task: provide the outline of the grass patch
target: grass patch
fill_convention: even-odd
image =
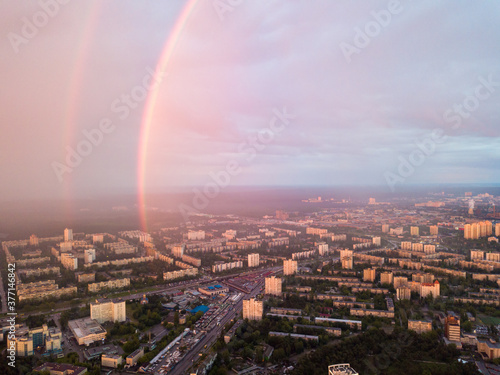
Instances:
[[[492,325],[496,325],[500,324],[500,317],[494,317],[479,315],[478,317],[481,322],[485,325],[489,325],[488,326]]]

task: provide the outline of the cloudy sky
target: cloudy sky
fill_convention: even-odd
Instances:
[[[496,1],[326,1],[213,0],[201,1],[70,1],[1,1],[0,46],[0,127],[0,199],[85,197],[100,194],[151,192],[178,186],[204,186],[216,175],[225,175],[229,163],[233,168],[230,185],[322,185],[355,184],[388,185],[473,182],[498,183],[500,155],[500,3]]]

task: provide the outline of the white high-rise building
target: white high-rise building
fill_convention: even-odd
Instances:
[[[84,252],[84,263],[92,263],[96,258],[96,250],[94,249],[85,249]]]
[[[298,264],[297,261],[289,259],[290,260],[284,260],[283,267],[283,274],[286,275],[292,275],[296,273]]]
[[[252,254],[248,254],[248,267],[258,267],[260,263],[260,258],[258,253],[254,253]]]
[[[263,314],[263,301],[259,301],[254,299],[255,298],[249,298],[251,299],[247,299],[243,300],[243,319],[256,320],[262,320]]]
[[[172,249],[172,254],[174,257],[181,258],[184,254],[184,246],[174,246]]]
[[[63,267],[69,270],[76,270],[78,267],[78,258],[73,255],[74,254],[68,253],[61,253],[61,255],[60,260]]]
[[[353,269],[353,251],[348,249],[347,249],[340,251],[340,259],[342,266],[343,269]]]
[[[72,229],[70,229],[66,228],[64,231],[64,241],[66,242],[73,241],[73,236]]]
[[[90,304],[90,317],[96,321],[101,324],[105,322],[124,322],[126,319],[126,301],[97,301]]]
[[[319,244],[318,242],[318,252],[320,256],[322,256],[327,255],[329,251],[328,244],[324,242],[320,242]]]
[[[282,280],[281,278],[277,278],[274,276],[270,276],[272,277],[266,277],[265,280],[265,294],[274,295],[281,295],[282,291]]]

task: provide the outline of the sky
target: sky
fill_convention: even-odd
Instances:
[[[1,1],[0,46],[0,156],[0,200],[51,198],[71,199],[96,195],[149,193],[181,186],[205,186],[215,181],[221,189],[231,186],[272,185],[281,186],[381,185],[392,191],[405,184],[438,183],[499,183],[500,139],[498,131],[500,118],[500,3],[496,1],[473,2],[469,1],[292,1],[247,0],[137,1],[123,0],[97,1]]]

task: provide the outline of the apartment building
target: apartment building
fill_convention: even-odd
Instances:
[[[107,281],[92,283],[88,285],[88,291],[94,293],[98,292],[103,289],[115,289],[124,288],[130,286],[130,278],[124,278],[122,279],[114,279]]]
[[[121,301],[98,300],[90,303],[90,318],[95,320],[101,324],[107,322],[124,322],[126,319],[126,301]]]
[[[253,254],[248,254],[248,267],[258,267],[260,263],[259,254],[257,253],[251,253]]]
[[[282,291],[282,280],[281,278],[277,278],[274,276],[270,276],[272,277],[266,277],[265,280],[265,294],[274,295],[281,295]]]
[[[427,332],[432,331],[432,322],[428,321],[414,320],[408,320],[408,330],[412,330],[419,334],[421,334]]]
[[[298,265],[297,261],[288,259],[290,260],[284,260],[283,265],[283,273],[285,276],[288,275],[292,275],[296,273],[297,271]]]
[[[253,298],[249,298],[251,299],[247,299],[243,300],[243,317],[244,319],[255,320],[262,320],[263,314],[263,301],[259,301]]]
[[[179,278],[190,276],[196,276],[198,273],[198,269],[193,267],[191,268],[181,270],[165,272],[163,274],[163,279],[166,280],[173,280]]]

